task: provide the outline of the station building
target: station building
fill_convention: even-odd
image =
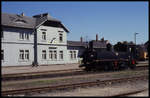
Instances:
[[[23,13],[19,15],[16,14],[2,13],[1,22],[2,29],[1,34],[1,65],[4,66],[17,66],[32,65],[33,63],[39,65],[60,64],[74,63],[78,63],[78,59],[77,54],[78,54],[78,50],[74,49],[75,50],[69,49],[67,47],[67,33],[69,33],[69,30],[64,26],[60,20],[55,19],[52,17],[47,13],[36,15],[32,17],[25,16],[24,13]],[[74,58],[72,60],[72,56],[73,54]]]

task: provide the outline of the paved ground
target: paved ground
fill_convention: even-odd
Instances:
[[[19,73],[33,72],[46,71],[61,70],[71,69],[75,69],[79,68],[79,66],[78,68],[79,64],[64,64],[60,65],[55,65],[41,66],[43,65],[36,67],[27,66],[19,67],[20,66],[16,67],[1,67],[2,73],[3,74]]]
[[[2,74],[6,74],[17,73],[35,72],[44,71],[59,70],[71,69],[75,69],[79,68],[79,66],[78,68],[79,64],[57,64],[59,65],[54,65],[42,66],[42,65],[37,67],[25,66],[10,67],[1,67],[2,71]],[[140,61],[138,62],[139,64],[138,65],[140,66],[146,64],[148,64],[148,61]]]

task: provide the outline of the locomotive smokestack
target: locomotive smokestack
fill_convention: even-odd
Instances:
[[[82,44],[83,40],[82,36],[81,35],[80,40]]]
[[[96,34],[96,41],[98,41],[98,34]]]

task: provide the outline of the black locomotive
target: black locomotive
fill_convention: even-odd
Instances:
[[[135,45],[129,45],[121,43],[117,43],[112,49],[112,45],[109,43],[105,46],[107,47],[105,51],[100,51],[93,48],[93,42],[91,42],[93,41],[89,42],[89,46],[86,49],[82,56],[83,60],[82,59],[82,64],[78,67],[85,67],[83,68],[87,71],[96,70],[119,70],[129,68],[134,69],[136,66],[136,56]]]

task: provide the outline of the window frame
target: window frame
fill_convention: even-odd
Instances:
[[[4,61],[4,50],[1,50],[1,61]]]
[[[19,50],[19,60],[24,60],[24,50]]]
[[[63,42],[63,34],[61,33],[59,33],[59,42]]]
[[[1,37],[3,40],[4,36],[4,33],[2,29],[1,33]]]
[[[29,33],[25,33],[24,38],[27,40],[29,40]]]
[[[64,59],[63,55],[63,51],[59,51],[59,59],[62,60]]]
[[[52,51],[55,53],[53,53],[54,55],[54,60],[57,60],[57,51],[56,50]]]
[[[73,58],[76,59],[76,51],[73,51]]]
[[[46,50],[42,50],[42,60],[46,60]]]
[[[46,41],[46,32],[43,31],[42,34],[42,40]]]
[[[70,59],[73,59],[73,54],[72,53],[74,52],[70,51]]]
[[[24,40],[25,39],[24,32],[19,32],[19,38],[20,40]]]
[[[24,54],[25,53],[24,55],[25,57],[24,56],[25,60],[29,60],[29,50],[25,50]]]
[[[49,50],[49,59],[52,60],[53,60],[53,51],[51,50]]]

